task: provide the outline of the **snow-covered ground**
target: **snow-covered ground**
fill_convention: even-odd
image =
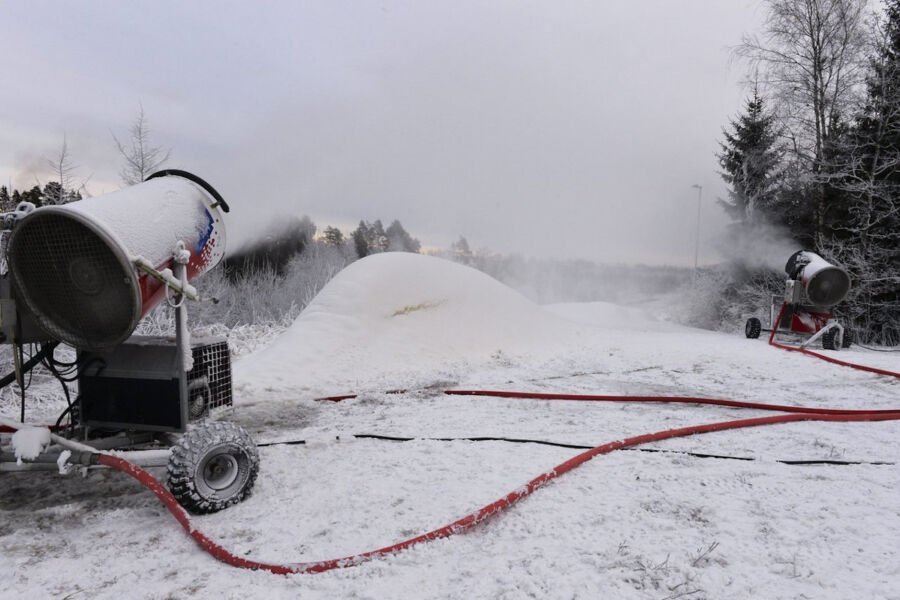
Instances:
[[[589,445],[679,426],[762,415],[755,411],[688,405],[605,404],[444,396],[449,387],[608,394],[694,395],[813,406],[864,408],[900,408],[900,380],[863,373],[769,347],[762,341],[691,329],[656,320],[639,309],[599,303],[538,307],[486,276],[459,265],[419,255],[386,254],[358,261],[339,274],[288,330],[268,346],[235,362],[237,404],[231,417],[264,442],[305,439],[309,444],[261,447],[262,468],[252,497],[220,513],[194,519],[197,527],[240,556],[271,562],[327,559],[381,547],[441,526],[499,497],[580,451],[536,444],[426,440],[391,442],[351,438],[352,433],[427,438],[502,436]],[[152,495],[121,473],[99,470],[86,475],[0,474],[0,598],[735,598],[900,598],[900,422],[852,424],[800,423],[710,434],[652,444],[658,452],[626,450],[593,459],[475,530],[356,567],[314,575],[280,576],[231,568],[202,553]],[[898,371],[900,355],[849,349],[840,358]],[[796,466],[777,461],[831,459],[879,464]],[[314,401],[317,396],[358,392],[359,397],[335,404]],[[756,459],[745,461],[695,457],[687,452]],[[15,419],[15,404],[6,403],[3,416]]]

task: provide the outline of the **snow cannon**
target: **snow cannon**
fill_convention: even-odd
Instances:
[[[228,211],[227,205],[215,189],[201,179],[183,171],[169,170],[156,173],[143,182],[115,192],[63,205],[45,206],[27,212],[14,226],[8,245],[8,259],[13,291],[16,297],[34,316],[41,328],[52,337],[81,349],[100,349],[114,346],[124,341],[134,330],[139,320],[163,299],[172,280],[173,250],[176,244],[183,243],[187,254],[185,284],[212,268],[222,259],[225,249],[225,232],[221,211]]]
[[[824,308],[828,308],[837,304],[845,299],[850,289],[850,278],[845,270],[828,262],[820,256],[812,252],[801,250],[792,255],[786,263],[785,269],[790,281],[799,281],[809,300],[813,305]]]
[[[806,347],[820,339],[824,349],[837,350],[851,346],[851,335],[833,316],[830,309],[845,299],[851,289],[850,277],[844,269],[830,263],[816,253],[800,250],[790,256],[785,266],[786,279],[784,296],[773,296],[769,309],[769,329],[763,329],[760,319],[753,317],[745,323],[745,333],[747,338],[758,338],[762,331],[796,334],[805,337],[800,347]]]
[[[25,419],[26,373],[41,364],[63,387],[66,400],[56,421],[52,444],[32,453],[0,451],[0,472],[50,469],[65,474],[75,467],[100,467],[100,449],[127,449],[130,463],[144,467],[167,467],[169,491],[187,510],[197,513],[215,512],[242,500],[251,491],[259,469],[259,455],[251,435],[238,425],[214,418],[234,405],[229,347],[225,338],[191,336],[187,324],[187,300],[201,300],[191,281],[213,268],[225,255],[224,215],[229,208],[218,192],[202,179],[184,171],[166,170],[123,190],[62,205],[38,207],[24,201],[13,211],[0,215],[4,243],[0,243],[0,342],[11,344],[15,371],[0,379],[0,387],[17,382],[21,392],[19,423],[0,418],[3,427],[21,428]],[[140,319],[164,300],[174,314],[174,335],[132,335]],[[62,341],[76,348],[59,361],[53,354]],[[25,346],[39,342],[39,348],[26,360]],[[69,394],[74,381],[78,392]]]

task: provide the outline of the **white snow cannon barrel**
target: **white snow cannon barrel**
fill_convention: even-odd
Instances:
[[[8,261],[15,297],[32,313],[46,333],[77,348],[95,350],[120,344],[132,333],[139,320],[165,297],[167,285],[137,265],[153,268],[158,274],[171,267],[176,243],[183,242],[190,255],[186,268],[186,279],[190,281],[216,265],[225,254],[225,233],[222,212],[228,212],[228,206],[217,192],[202,179],[184,171],[167,170],[156,173],[143,182],[122,190],[64,205],[39,207],[18,222],[9,240]]]
[[[815,253],[801,250],[792,255],[785,266],[785,270],[790,278],[801,282],[811,303],[819,307],[828,308],[841,302],[847,295],[850,289],[850,278],[845,270],[828,262]]]

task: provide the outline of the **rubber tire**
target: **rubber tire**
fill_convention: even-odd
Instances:
[[[835,328],[828,331],[822,336],[822,345],[823,349],[828,350],[840,350],[840,348],[837,344],[836,338],[839,331]]]
[[[842,343],[842,347],[846,349],[846,348],[850,348],[853,342],[853,336],[851,330],[845,327]]]
[[[752,317],[747,320],[745,327],[745,334],[748,339],[755,339],[759,338],[761,330],[761,323],[758,318]]]
[[[191,427],[172,449],[168,463],[167,487],[184,508],[195,514],[206,514],[216,512],[241,501],[250,494],[259,471],[259,457],[256,445],[249,433],[236,424],[228,422],[207,422]]]

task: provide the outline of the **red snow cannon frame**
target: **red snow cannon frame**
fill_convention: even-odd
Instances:
[[[788,278],[785,284],[785,293],[783,297],[775,295],[769,307],[769,328],[763,328],[760,319],[752,317],[745,323],[745,334],[747,338],[758,338],[761,331],[796,334],[808,337],[800,346],[805,348],[821,338],[823,349],[832,350],[850,347],[851,335],[834,317],[830,309],[846,297],[850,289],[850,278],[845,270],[828,262],[815,253],[802,250],[791,255],[785,267]]]

